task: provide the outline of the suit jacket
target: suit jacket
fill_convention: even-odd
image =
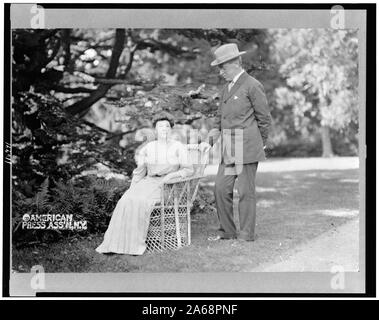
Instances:
[[[271,122],[271,118],[263,85],[257,80],[245,72],[239,78],[229,92],[226,84],[221,92],[221,99],[218,111],[218,116],[215,123],[215,127],[221,131],[221,146],[222,157],[225,164],[246,164],[265,160],[265,153],[263,147],[266,143]]]

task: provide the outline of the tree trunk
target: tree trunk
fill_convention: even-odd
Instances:
[[[330,130],[328,126],[322,126],[321,129],[322,147],[322,157],[333,157],[334,155],[333,151],[332,146],[330,135]]]
[[[84,116],[93,104],[102,98],[112,86],[112,84],[101,84],[96,91],[93,92],[90,96],[83,99],[66,108],[67,112],[73,115],[79,114],[80,117]],[[117,69],[119,65],[119,59],[123,50],[125,41],[126,35],[125,29],[116,29],[116,35],[115,42],[108,71],[107,70],[106,78],[114,78],[116,74]]]

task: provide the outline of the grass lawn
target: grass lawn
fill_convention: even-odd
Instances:
[[[98,254],[95,249],[102,241],[103,235],[94,235],[85,239],[66,241],[43,246],[13,250],[12,262],[14,272],[29,272],[33,265],[42,265],[46,272],[234,272],[249,271],[263,263],[281,261],[290,255],[297,246],[331,229],[335,228],[356,217],[359,209],[359,192],[358,188],[359,174],[358,169],[341,166],[341,169],[326,170],[323,166],[311,169],[301,168],[295,165],[285,170],[257,170],[257,213],[256,242],[243,242],[231,240],[211,242],[206,239],[215,233],[218,226],[216,211],[195,212],[192,217],[192,244],[177,251],[149,254],[138,256]],[[214,204],[212,191],[214,176],[208,176],[202,180],[200,192],[207,195],[209,201]],[[275,166],[279,168],[289,160],[274,160]],[[297,159],[299,165],[302,159]],[[238,220],[237,214],[234,219]]]

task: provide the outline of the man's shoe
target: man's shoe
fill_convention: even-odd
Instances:
[[[240,236],[236,238],[240,241],[249,242],[251,242],[256,240],[256,236],[255,238],[248,238],[240,237]]]

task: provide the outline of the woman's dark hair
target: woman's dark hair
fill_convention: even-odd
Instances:
[[[169,122],[171,128],[173,127],[175,123],[173,118],[170,114],[164,113],[160,113],[162,114],[159,114],[153,118],[153,127],[155,127],[157,122],[165,120]]]

